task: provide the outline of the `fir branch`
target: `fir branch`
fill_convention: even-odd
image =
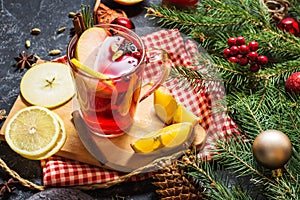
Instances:
[[[242,185],[242,177],[250,178],[250,187],[256,187],[268,199],[299,199],[300,144],[299,136],[300,130],[300,99],[288,94],[285,90],[285,80],[293,73],[300,70],[300,39],[286,32],[279,30],[273,22],[269,13],[262,1],[250,0],[240,0],[234,1],[230,0],[202,0],[198,7],[190,12],[181,11],[174,8],[155,6],[148,10],[148,15],[152,20],[157,19],[157,23],[166,28],[177,28],[190,37],[195,38],[210,55],[210,59],[206,58],[210,63],[209,67],[216,69],[213,73],[221,76],[225,85],[227,95],[226,97],[228,105],[227,109],[230,116],[238,126],[243,140],[234,138],[218,142],[214,159],[218,160],[218,164],[194,161],[188,168],[190,174],[201,179],[203,188],[207,188],[207,196],[212,199],[222,198],[229,199],[240,199],[236,195],[240,189],[240,185],[229,188],[227,177],[217,177],[221,170],[228,170],[238,177],[236,181]],[[292,157],[284,167],[281,177],[273,177],[270,171],[258,165],[251,153],[251,144],[260,132],[269,129],[281,130],[290,138],[293,148]],[[243,67],[229,62],[223,58],[222,53],[227,46],[227,39],[232,36],[236,37],[241,35],[248,39],[257,41],[260,46],[258,53],[268,56],[270,63],[255,74],[249,71],[249,66]],[[206,78],[203,73],[198,74],[184,69],[180,69],[174,72],[179,79],[185,79],[191,83],[201,83]],[[291,0],[289,14],[299,20],[300,12],[300,6],[299,1]],[[245,197],[254,196],[253,191],[243,191],[239,193]]]
[[[90,6],[88,5],[89,6],[83,5],[81,5],[81,14],[82,12],[83,21],[85,25],[86,29],[93,27],[94,24],[92,23],[94,23],[93,16],[90,10]]]

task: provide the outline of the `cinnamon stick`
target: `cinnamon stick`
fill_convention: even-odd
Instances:
[[[83,31],[81,25],[79,18],[78,19],[77,15],[75,15],[72,21],[73,21],[73,24],[75,32],[76,35],[79,36],[81,35]]]
[[[82,31],[83,32],[87,29],[83,19],[82,13],[77,13],[76,15],[79,20]]]

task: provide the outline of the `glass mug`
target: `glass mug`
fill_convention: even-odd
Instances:
[[[130,44],[134,50],[138,55],[138,59],[133,56],[123,57],[121,61],[117,60],[114,61],[107,59],[113,56],[111,49],[103,49],[101,57],[97,62],[100,65],[109,65],[107,66],[99,66],[107,69],[103,73],[104,75],[109,74],[104,78],[98,78],[86,73],[78,68],[72,63],[71,59],[75,57],[76,45],[79,37],[76,34],[70,41],[67,48],[67,54],[68,62],[72,69],[72,72],[76,87],[76,94],[80,109],[80,114],[90,131],[98,135],[105,137],[115,137],[123,134],[128,131],[133,123],[136,110],[137,104],[148,96],[163,83],[169,74],[172,64],[166,51],[158,49],[146,50],[142,40],[136,33],[122,26],[110,24],[100,24],[94,26],[103,28],[111,34],[112,40],[123,41],[123,44]],[[151,88],[140,98],[141,88],[144,84],[143,79],[146,62],[156,62],[160,63],[160,73],[155,76],[156,80],[151,80]]]

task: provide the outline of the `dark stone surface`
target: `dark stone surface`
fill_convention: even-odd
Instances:
[[[48,52],[53,49],[60,49],[64,55],[70,36],[69,32],[73,25],[71,20],[68,16],[69,11],[78,12],[81,4],[94,6],[94,0],[26,0],[0,0],[0,77],[0,109],[4,109],[9,112],[19,93],[19,86],[21,78],[26,71],[17,69],[14,66],[16,62],[13,58],[18,56],[19,52],[24,51],[28,53],[34,53],[43,59],[50,60],[60,56],[49,56]],[[155,187],[151,184],[151,180],[141,181],[143,182],[125,183],[116,185],[106,189],[101,189],[93,191],[83,191],[96,199],[138,199],[143,200],[154,199],[158,199],[154,191]],[[39,161],[33,161],[23,158],[12,151],[5,142],[0,142],[0,158],[4,160],[10,168],[14,170],[22,177],[39,185],[42,185],[42,173]],[[162,2],[158,0],[148,0],[133,6],[123,6],[115,3],[111,0],[101,1],[112,8],[116,8],[123,9],[132,20],[139,31],[139,34],[143,34],[143,31],[149,31],[154,25],[145,18],[145,8],[152,3],[156,4]],[[1,199],[26,199],[38,192],[29,189],[18,184],[17,187],[11,194],[4,195]],[[4,170],[0,169],[0,184],[9,179],[10,177]],[[41,33],[35,36],[30,34],[31,28],[41,28]],[[64,26],[68,27],[66,31],[60,34],[56,33],[59,28]],[[27,39],[31,41],[31,47],[27,50],[24,43]],[[0,121],[0,127],[2,127],[4,120]],[[60,189],[57,194],[63,191]]]

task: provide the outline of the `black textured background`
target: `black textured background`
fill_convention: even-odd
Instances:
[[[53,49],[60,49],[64,55],[70,36],[69,32],[73,25],[71,20],[67,14],[72,11],[75,12],[80,11],[81,4],[89,5],[93,8],[95,0],[0,0],[0,80],[0,109],[4,109],[9,112],[19,93],[19,84],[22,77],[26,70],[21,71],[14,66],[16,62],[13,58],[18,56],[19,52],[24,50],[28,53],[34,53],[43,59],[50,60],[60,56],[49,56],[48,52]],[[159,199],[154,192],[155,188],[151,183],[151,179],[146,181],[130,183],[124,183],[104,189],[100,189],[93,191],[84,191],[95,199],[130,199],[134,200]],[[20,176],[42,186],[42,173],[39,161],[30,161],[19,156],[8,147],[5,142],[0,142],[0,157],[6,162],[9,167],[17,172]],[[138,30],[140,35],[149,32],[154,25],[145,17],[146,7],[152,4],[157,4],[161,2],[160,0],[144,0],[143,2],[133,6],[125,6],[115,3],[111,0],[101,1],[113,9],[119,8],[124,10],[134,23]],[[36,194],[33,199],[45,199],[49,196],[49,199],[80,199],[80,195],[74,192],[66,193],[66,191],[59,190],[55,191],[51,190],[51,192],[44,192],[37,197]],[[11,194],[4,195],[1,199],[27,199],[38,192],[26,188],[18,184],[17,187]],[[4,170],[0,169],[0,184],[9,179],[10,177]],[[41,33],[37,36],[31,35],[30,30],[35,27],[41,29]],[[57,35],[57,30],[64,26],[68,27],[66,31]],[[31,41],[31,47],[26,50],[25,43],[26,39]],[[0,121],[0,127],[2,127],[4,120]],[[61,193],[65,193],[70,197],[67,198]],[[49,195],[50,193],[56,195]]]

